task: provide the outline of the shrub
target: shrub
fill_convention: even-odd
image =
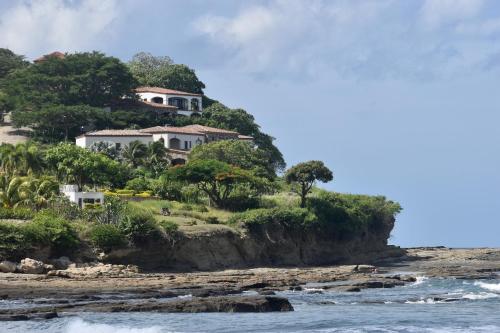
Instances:
[[[115,191],[119,195],[133,195],[134,193],[134,191],[129,189],[120,189]]]
[[[297,207],[293,208],[279,208],[265,209],[257,209],[233,215],[228,222],[231,224],[241,222],[247,225],[252,225],[277,223],[292,227],[297,227],[305,226],[316,221],[316,216],[306,209]]]
[[[150,185],[148,180],[142,177],[137,177],[139,178],[134,178],[128,181],[126,185],[126,189],[131,190],[136,193],[142,192],[146,191],[150,189]]]
[[[21,253],[34,246],[36,242],[26,230],[25,226],[20,224],[8,223],[0,223],[0,257],[11,258],[9,257],[21,255]]]
[[[145,198],[149,198],[151,197],[151,193],[147,192],[141,192],[143,193],[139,193],[135,195],[136,197]]]
[[[33,218],[34,214],[33,210],[26,208],[16,207],[18,208],[10,208],[0,207],[0,219],[17,219],[28,220]]]
[[[158,233],[156,227],[156,222],[152,213],[149,211],[138,209],[134,210],[128,210],[126,215],[124,219],[120,222],[119,227],[122,232],[126,235],[129,240],[136,244],[140,244],[145,243],[150,240],[158,236]]]
[[[51,246],[52,251],[54,252],[53,255],[66,254],[76,249],[79,244],[79,240],[75,230],[68,221],[55,212],[48,210],[44,210],[36,215],[32,222],[25,226],[31,240],[34,240]]]
[[[114,248],[118,248],[123,246],[127,243],[125,235],[122,232],[117,226],[109,224],[99,224],[92,227],[90,231],[89,237],[92,245],[101,249],[108,251]]]
[[[220,223],[219,219],[215,216],[209,216],[205,218],[206,223],[211,224],[220,224]]]
[[[163,176],[158,179],[151,182],[151,187],[153,193],[163,199],[179,201],[182,199],[182,189],[183,185],[179,182],[171,180],[164,176]]]
[[[166,234],[171,235],[176,233],[178,229],[178,225],[175,222],[166,220],[163,220],[158,223],[161,228],[163,229]]]

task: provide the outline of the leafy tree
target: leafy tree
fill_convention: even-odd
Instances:
[[[161,87],[198,94],[202,94],[205,87],[204,83],[199,80],[194,71],[187,66],[182,64],[174,64],[171,58],[165,56],[161,57],[155,56],[149,53],[142,52],[135,55],[128,64],[131,71],[137,80],[141,85]]]
[[[125,96],[130,96],[136,82],[126,65],[116,58],[107,56],[98,52],[69,54],[62,58],[50,57],[43,61],[12,73],[7,76],[5,81],[4,90],[13,101],[17,109],[38,109],[47,105],[88,105],[98,107],[103,107],[121,99]]]
[[[41,173],[45,165],[43,158],[43,152],[40,146],[32,142],[25,143],[19,143],[15,145],[5,143],[0,146],[0,169],[8,175],[23,175],[21,176],[37,174]]]
[[[333,173],[325,166],[323,162],[319,161],[310,161],[306,162],[300,163],[292,167],[286,172],[285,177],[286,182],[290,184],[295,183],[299,185],[297,192],[301,198],[301,207],[305,207],[307,194],[310,192],[315,182],[318,180],[322,182],[328,182],[333,180]]]
[[[145,166],[150,173],[152,177],[156,178],[157,177],[166,170],[170,162],[170,158],[167,150],[164,145],[162,141],[155,141],[157,142],[152,142],[148,144],[147,148],[146,155],[144,162]]]
[[[15,111],[12,118],[13,124],[19,127],[26,126],[33,128],[35,136],[45,141],[55,141],[73,139],[77,136],[87,131],[106,128],[110,122],[109,117],[109,113],[101,108],[92,107],[85,105],[76,105],[72,106],[58,105],[56,106],[48,106],[39,110],[27,111]]]
[[[50,200],[54,198],[59,193],[59,185],[54,178],[46,176],[38,179],[31,177],[22,177],[18,176],[10,177],[6,175],[2,175],[0,178],[0,200],[3,207],[13,208],[11,207],[25,206],[33,208],[37,210],[41,208],[46,207]]]
[[[240,185],[248,185],[254,187],[260,187],[264,183],[262,179],[254,175],[250,172],[217,160],[197,160],[188,162],[186,165],[174,167],[169,170],[169,173],[178,180],[197,185],[198,189],[203,191],[216,206],[222,208],[226,207],[227,201],[233,190]]]
[[[115,144],[108,142],[98,141],[100,142],[94,142],[89,148],[91,151],[101,153],[112,159],[117,159],[120,155],[119,149],[117,149]]]
[[[25,61],[24,56],[15,54],[15,53],[8,49],[0,48],[0,81],[11,72],[17,69],[27,67],[29,63]]]
[[[118,162],[109,158],[103,154],[94,152],[68,143],[61,143],[47,150],[46,157],[48,164],[55,172],[59,180],[68,183],[76,183],[81,189],[85,184],[94,185],[101,185],[108,184],[118,186],[122,185],[126,182],[128,177],[126,168]]]
[[[259,148],[255,148],[251,143],[239,140],[221,140],[194,147],[189,156],[190,161],[209,159],[218,160],[241,168],[247,170],[252,170],[257,175],[271,179],[275,178],[275,171],[272,165],[270,165],[265,152]]]
[[[145,144],[138,140],[136,140],[131,142],[126,146],[122,150],[122,157],[125,162],[131,167],[135,168],[144,163],[144,158],[146,158],[148,148]]]

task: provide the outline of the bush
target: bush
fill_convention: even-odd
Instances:
[[[277,223],[291,227],[303,227],[316,221],[316,216],[306,209],[297,207],[293,208],[281,208],[266,209],[257,209],[233,215],[228,221],[231,225],[240,222],[246,225],[259,225]]]
[[[16,207],[18,208],[10,208],[0,207],[0,219],[17,219],[28,220],[33,218],[34,214],[33,210],[26,208]]]
[[[137,177],[139,178],[134,178],[130,180],[126,183],[126,189],[131,190],[136,193],[142,192],[146,191],[150,189],[150,185],[148,180],[142,177]]]
[[[179,210],[186,211],[193,211],[202,213],[207,212],[209,211],[207,207],[205,205],[187,204],[182,204],[179,209]]]
[[[136,197],[145,198],[149,198],[151,197],[151,193],[147,192],[141,192],[143,193],[139,193],[134,196]]]
[[[154,194],[162,199],[180,201],[182,198],[182,189],[183,185],[180,183],[169,179],[165,176],[161,176],[159,179],[152,181],[151,188]]]
[[[220,224],[220,222],[218,218],[214,216],[209,216],[205,218],[206,223],[211,224]]]
[[[25,227],[30,239],[50,246],[54,255],[66,254],[76,249],[79,244],[79,239],[75,230],[68,221],[55,212],[46,210],[37,214],[31,223],[27,224]]]
[[[0,223],[0,257],[6,258],[10,258],[13,256],[20,256],[25,251],[31,248],[36,245],[36,240],[32,238],[30,233],[26,230],[25,226],[21,224],[7,223]]]
[[[158,223],[161,228],[163,229],[166,234],[171,235],[172,235],[176,233],[178,229],[178,225],[175,222],[166,220],[163,220]]]
[[[115,192],[119,195],[130,195],[130,196],[134,194],[134,191],[129,189],[120,189]]]
[[[126,215],[124,219],[120,222],[119,227],[122,232],[126,235],[129,240],[136,244],[141,244],[146,243],[150,240],[156,238],[158,235],[158,231],[156,228],[156,222],[153,215],[150,211],[137,209],[133,210],[128,210]]]
[[[92,245],[101,249],[108,251],[114,248],[118,248],[124,246],[127,241],[125,236],[122,232],[117,226],[109,224],[98,224],[93,227],[90,231],[89,237]]]

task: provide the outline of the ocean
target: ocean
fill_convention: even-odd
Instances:
[[[500,280],[465,280],[419,277],[416,282],[405,286],[388,289],[366,289],[358,293],[338,292],[323,289],[324,284],[305,285],[303,291],[290,291],[276,293],[281,296],[287,297],[295,308],[295,312],[273,313],[220,313],[198,314],[138,313],[85,313],[43,321],[7,322],[0,322],[0,332],[10,332],[29,333],[34,332],[69,333],[155,333],[178,332],[370,332],[384,333],[401,332],[415,333],[426,332],[438,333],[445,332],[500,332]],[[19,306],[25,306],[22,301],[15,302],[4,300],[0,302],[0,308]]]

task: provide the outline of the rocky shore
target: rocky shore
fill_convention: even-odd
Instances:
[[[439,277],[450,277],[460,279],[498,279],[496,272],[500,271],[500,249],[413,248],[405,250],[407,255],[380,261],[374,265],[344,265],[324,267],[289,268],[260,268],[206,272],[178,273],[143,273],[133,266],[102,264],[70,265],[65,269],[51,269],[41,274],[0,273],[0,300],[22,300],[31,306],[16,309],[0,309],[0,320],[46,319],[79,312],[138,312],[142,311],[163,312],[247,312],[292,311],[293,307],[285,298],[274,296],[275,292],[290,290],[302,290],[313,293],[320,293],[324,290],[343,292],[357,292],[367,288],[391,288],[414,282],[418,276]],[[319,288],[307,288],[311,284],[321,284]]]

